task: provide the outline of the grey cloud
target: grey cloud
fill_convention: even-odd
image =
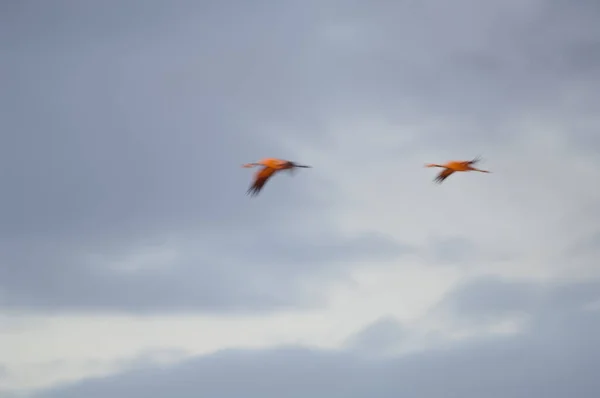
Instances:
[[[226,7],[191,7],[163,13],[167,7],[159,6],[160,2],[126,2],[127,7],[112,8],[110,3],[79,5],[73,2],[57,2],[53,6],[28,9],[22,6],[5,25],[4,29],[11,27],[19,43],[6,61],[12,96],[3,116],[4,131],[8,132],[2,155],[3,182],[7,185],[2,227],[5,237],[45,235],[114,234],[118,232],[152,228],[203,226],[227,228],[241,219],[251,224],[279,217],[277,204],[311,203],[307,195],[300,197],[295,190],[268,205],[254,204],[251,208],[243,194],[251,176],[238,165],[282,150],[259,131],[268,125],[268,119],[246,120],[248,113],[254,115],[265,94],[264,85],[275,79],[270,70],[283,70],[291,55],[284,52],[299,33],[288,23],[275,36],[264,23],[277,16],[283,17],[293,10],[262,6],[257,9],[244,6],[234,14]],[[219,29],[218,19],[234,24],[241,17],[247,21],[234,32]],[[277,192],[277,183],[271,183],[267,192]],[[76,47],[68,38],[84,43]],[[24,23],[27,17],[34,18],[33,24]],[[252,43],[263,43],[257,48],[248,48]],[[186,14],[195,16],[198,20],[183,18]],[[103,28],[100,21],[111,25]]]
[[[524,281],[515,281],[505,280],[489,277],[484,277],[465,282],[445,296],[440,302],[440,309],[450,311],[456,316],[477,320],[505,315],[518,312],[529,312],[536,309],[536,303],[543,291],[540,285]]]
[[[0,219],[0,305],[7,309],[163,311],[273,308],[283,305],[299,305],[302,295],[294,286],[312,273],[331,277],[342,274],[348,262],[380,257],[393,258],[407,249],[385,237],[368,236],[344,239],[327,229],[327,204],[311,197],[311,190],[324,188],[317,165],[309,159],[294,159],[262,129],[291,116],[299,128],[317,107],[315,85],[305,85],[317,65],[312,61],[311,29],[318,21],[310,16],[311,5],[259,3],[198,3],[181,1],[166,7],[161,1],[89,2],[58,1],[51,5],[26,2],[4,6],[2,29],[6,86],[2,96],[0,180],[4,188]],[[164,270],[125,274],[108,269],[108,261],[173,238],[190,242],[182,249],[186,257]],[[315,169],[293,176],[276,177],[256,201],[244,196],[253,174],[239,165],[266,156],[279,156],[312,164]],[[105,260],[107,266],[89,264],[92,254]]]
[[[440,1],[404,2],[245,2],[137,1],[78,2],[62,0],[44,4],[28,1],[2,5],[0,35],[4,84],[0,100],[0,179],[3,189],[0,223],[1,269],[0,304],[13,308],[146,308],[190,308],[200,302],[211,308],[246,306],[261,307],[297,302],[291,283],[301,272],[340,275],[344,272],[323,262],[344,262],[378,252],[391,258],[408,249],[382,239],[346,241],[327,231],[327,211],[334,205],[311,195],[317,189],[326,197],[333,193],[316,168],[289,179],[283,176],[271,182],[259,199],[250,201],[244,194],[251,176],[238,165],[265,156],[294,157],[277,141],[288,137],[335,151],[335,142],[322,132],[328,112],[379,113],[408,122],[435,114],[449,119],[446,131],[423,133],[406,151],[426,148],[473,150],[511,141],[501,122],[510,114],[546,107],[551,113],[560,108],[554,100],[571,84],[591,83],[580,88],[587,103],[595,104],[594,72],[597,7],[590,3],[485,2],[461,0],[450,5]],[[197,239],[199,248],[171,270],[118,276],[105,269],[89,269],[82,258],[89,252],[111,257],[172,236]],[[573,136],[574,142],[595,141],[592,131],[584,128]],[[330,34],[333,28],[348,28],[350,39]],[[250,269],[258,290],[249,287]]]
[[[410,120],[431,115],[446,121],[445,129],[420,135],[414,144],[421,149],[442,149],[483,151],[496,145],[507,145],[516,134],[510,128],[514,119],[533,111],[553,116],[594,116],[597,112],[597,86],[599,79],[595,53],[600,32],[597,22],[599,16],[597,7],[589,4],[558,1],[482,2],[464,0],[448,4],[438,1],[408,2],[380,2],[376,8],[370,3],[355,2],[357,17],[350,20],[370,35],[368,43],[361,48],[360,72],[364,72],[360,79],[362,98],[367,97],[379,112],[383,112],[393,120]],[[593,129],[576,128],[570,137],[575,145],[595,140]],[[578,96],[575,104],[566,106],[564,98],[577,89]]]
[[[554,319],[558,320],[565,315],[570,315],[582,310],[584,305],[588,304],[600,298],[600,283],[596,280],[574,283],[564,283],[542,284],[529,281],[509,280],[490,277],[481,277],[461,284],[442,299],[436,310],[441,311],[448,311],[459,319],[476,322],[481,321],[492,320],[505,315],[518,314],[525,314],[549,320]]]
[[[472,258],[472,256],[478,252],[476,245],[470,240],[466,238],[457,236],[447,236],[443,237],[436,237],[432,240],[428,249],[432,253],[434,261],[441,264],[455,264],[467,261]]]
[[[568,261],[569,258],[583,254],[592,254],[596,253],[600,251],[600,232],[596,232],[585,238],[576,242],[568,248],[565,251],[563,255],[564,261]]]
[[[312,287],[321,286],[335,277],[344,277],[353,262],[373,258],[393,258],[404,253],[403,246],[376,236],[367,236],[349,240],[338,239],[334,236],[324,236],[318,241],[305,239],[301,244],[285,244],[284,239],[293,242],[293,237],[283,234],[271,239],[263,236],[242,245],[233,238],[227,244],[208,238],[198,241],[195,248],[183,247],[184,259],[178,260],[164,268],[125,272],[109,268],[108,263],[90,264],[89,257],[70,255],[50,250],[28,253],[23,250],[13,253],[12,259],[3,253],[4,266],[0,270],[3,292],[0,303],[6,309],[57,311],[127,311],[142,312],[239,311],[274,310],[286,306],[312,306],[320,304],[322,297],[313,291],[307,292],[300,287],[312,274],[321,275],[319,280],[310,279]],[[339,254],[331,251],[333,247]]]
[[[596,397],[600,388],[596,370],[600,360],[600,319],[597,312],[576,310],[585,301],[583,296],[573,295],[572,306],[554,308],[555,301],[564,299],[566,290],[573,292],[578,288],[574,285],[566,288],[555,286],[541,303],[542,312],[534,314],[531,328],[519,335],[488,338],[484,340],[461,342],[442,350],[432,350],[389,359],[374,359],[346,351],[324,351],[295,347],[286,347],[265,351],[245,351],[231,350],[191,360],[166,369],[148,367],[102,379],[87,380],[77,384],[43,392],[35,396],[40,398],[99,397],[156,397],[175,394],[182,398],[200,396],[238,397],[242,394],[248,397],[311,396],[378,397],[417,396],[426,398],[439,396],[460,397],[522,398],[541,395],[552,398]],[[511,295],[510,289],[506,289],[504,294]]]
[[[401,323],[392,317],[383,317],[370,325],[354,336],[351,337],[347,343],[348,349],[357,351],[361,353],[374,354],[382,354],[391,350],[398,345],[407,334]]]

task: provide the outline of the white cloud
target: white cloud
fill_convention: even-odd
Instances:
[[[30,317],[39,326],[3,336],[0,340],[0,350],[3,354],[2,363],[7,366],[9,374],[2,382],[3,387],[24,389],[45,387],[56,383],[115,371],[127,365],[126,359],[152,349],[178,349],[189,355],[204,354],[231,347],[267,347],[280,344],[303,344],[325,348],[340,347],[349,336],[383,315],[393,315],[408,324],[418,319],[451,285],[456,273],[450,270],[443,272],[417,264],[410,266],[396,263],[371,269],[369,263],[352,275],[353,284],[331,287],[330,304],[321,310],[300,312],[289,311],[276,315],[260,317],[154,316],[143,317],[81,316]]]

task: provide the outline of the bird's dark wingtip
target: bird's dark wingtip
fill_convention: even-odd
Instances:
[[[448,177],[446,176],[439,175],[435,177],[433,181],[437,184],[440,184]]]
[[[255,187],[251,187],[246,191],[246,195],[251,196],[249,197],[254,197],[258,195],[259,191]]]
[[[477,155],[471,162],[471,164],[475,164],[481,162],[482,160],[482,159],[481,155]]]

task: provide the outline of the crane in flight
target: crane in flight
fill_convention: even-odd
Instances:
[[[244,164],[242,167],[247,168],[251,168],[257,166],[263,166],[255,174],[254,179],[246,194],[253,196],[258,195],[268,180],[279,171],[288,170],[293,173],[296,168],[311,168],[311,166],[298,164],[291,161],[274,158],[265,158],[257,162]]]
[[[475,171],[485,173],[491,173],[490,171],[486,170],[479,169],[473,166],[482,160],[478,157],[472,160],[466,161],[450,161],[444,164],[426,164],[425,167],[438,167],[444,169],[438,174],[434,180],[435,182],[440,184],[447,178],[451,175],[456,172],[462,172]]]

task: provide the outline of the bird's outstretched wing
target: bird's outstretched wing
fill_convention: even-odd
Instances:
[[[264,186],[268,180],[276,171],[276,169],[269,167],[265,166],[256,173],[252,184],[246,193],[251,196],[257,196],[261,190]]]
[[[454,170],[447,168],[446,167],[443,171],[438,174],[434,180],[436,183],[440,184],[447,178],[452,174],[454,173]]]

